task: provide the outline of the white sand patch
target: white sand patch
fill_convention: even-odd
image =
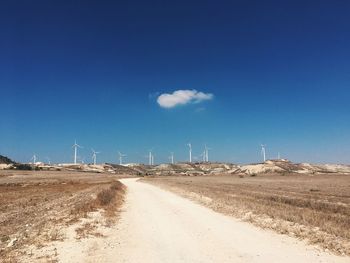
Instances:
[[[263,164],[248,165],[242,166],[240,167],[241,171],[242,171],[248,174],[257,174],[271,172],[281,172],[285,170],[281,168],[272,163],[265,163]]]
[[[104,216],[103,215],[103,209],[98,211],[89,213],[87,218],[83,218],[77,223],[60,229],[60,234],[63,238],[63,240],[57,241],[53,241],[45,246],[40,248],[33,245],[26,247],[24,250],[27,255],[22,258],[19,262],[48,262],[48,260],[56,260],[59,262],[80,262],[80,260],[83,255],[87,255],[96,249],[100,249],[103,247],[108,246],[108,236],[113,229],[113,227],[108,227]],[[85,226],[88,225],[93,226],[94,230],[88,232],[87,237],[81,237],[77,231],[81,228],[87,227]]]

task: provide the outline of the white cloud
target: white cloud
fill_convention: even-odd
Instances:
[[[160,106],[164,108],[171,108],[175,107],[179,105],[183,105],[191,103],[199,103],[206,100],[210,100],[213,98],[213,94],[200,92],[196,90],[178,90],[176,91],[175,91],[171,94],[166,93],[162,94],[158,97],[157,101]]]

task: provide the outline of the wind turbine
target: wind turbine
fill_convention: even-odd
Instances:
[[[37,158],[36,154],[33,154],[32,158],[30,159],[33,160],[33,164],[35,165],[36,164],[36,160]]]
[[[94,151],[94,149],[91,149],[93,153],[92,156],[94,166],[95,164],[96,166],[96,162],[97,154],[101,153],[99,152]]]
[[[149,150],[148,157],[149,161],[149,165],[153,165],[154,163],[154,156],[152,152],[154,148],[153,148]]]
[[[171,154],[169,157],[170,161],[171,159],[171,164],[174,164],[174,152],[169,153]]]
[[[77,149],[79,148],[83,148],[83,147],[77,144],[76,141],[75,139],[75,142],[73,146],[71,147],[74,148],[74,164],[77,164]]]
[[[266,160],[266,147],[265,149],[266,145],[262,144],[261,145],[261,153],[263,157],[264,163]]]
[[[212,148],[208,148],[207,145],[205,145],[204,158],[206,162],[209,162],[209,150]]]
[[[192,163],[192,147],[191,143],[186,144],[188,145],[189,149],[189,162]]]
[[[47,160],[49,165],[51,165],[51,161],[49,157],[46,157]]]
[[[126,157],[128,155],[123,154],[120,152],[118,152],[119,158],[119,164],[122,165],[123,163],[123,157]]]
[[[278,154],[278,160],[281,160],[280,153],[279,151]]]

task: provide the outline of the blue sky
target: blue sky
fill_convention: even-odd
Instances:
[[[350,1],[100,1],[3,1],[0,5],[0,92],[1,96],[0,153],[19,161],[28,161],[35,152],[42,161],[47,155],[55,162],[71,162],[73,153],[71,146],[75,140],[84,147],[78,154],[87,161],[91,161],[91,148],[101,151],[97,161],[115,162],[118,150],[127,154],[128,162],[146,162],[147,149],[154,148],[156,162],[167,162],[170,150],[175,152],[175,159],[179,161],[188,159],[186,144],[191,141],[195,157],[202,152],[205,142],[211,149],[210,154],[211,160],[243,163],[260,161],[259,144],[266,143],[268,157],[273,159],[280,151],[282,156],[294,161],[350,163]],[[162,94],[171,94],[179,90],[199,91],[211,97],[203,100],[191,100],[187,103],[169,108],[161,107],[157,101]]]

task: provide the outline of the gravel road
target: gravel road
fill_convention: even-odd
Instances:
[[[340,257],[326,253],[293,238],[277,234],[271,231],[263,230],[249,224],[218,213],[164,190],[146,183],[139,182],[135,179],[123,179],[120,181],[127,186],[128,190],[125,204],[118,225],[102,245],[95,243],[94,249],[89,251],[87,257],[80,257],[81,262],[123,262],[144,263],[187,262],[191,263],[200,262],[233,262],[238,263],[245,262],[282,262],[286,263],[303,262],[349,262],[349,258]]]

